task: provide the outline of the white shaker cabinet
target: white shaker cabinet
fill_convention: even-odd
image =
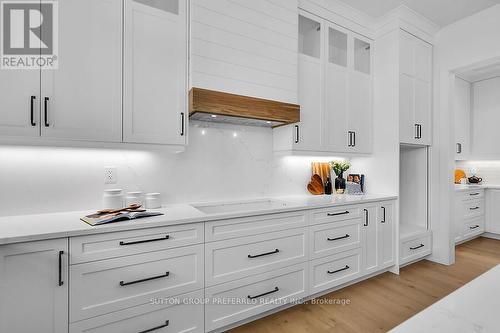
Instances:
[[[370,153],[372,149],[372,102],[371,49],[370,40],[321,18],[302,11],[299,16],[299,103],[301,107],[301,121],[297,124],[274,129],[274,149],[278,151],[337,152],[344,153]]]
[[[122,108],[121,104],[122,38],[122,0],[65,0],[59,2],[59,70],[42,70],[41,79],[41,133],[42,137],[62,139],[120,142],[122,138]]]
[[[394,265],[396,256],[395,249],[395,239],[394,202],[385,202],[372,206],[368,206],[364,208],[363,240],[365,245],[364,250],[364,271],[366,275]]]
[[[468,82],[458,77],[455,77],[454,104],[453,103],[455,130],[455,141],[456,143],[455,160],[461,160],[466,158],[470,152],[470,127],[471,105],[471,84]]]
[[[496,234],[500,234],[500,190],[494,189],[488,189],[486,199],[486,232],[488,232]]]
[[[2,70],[0,77],[0,136],[10,136],[37,137],[41,134],[39,125],[40,119],[39,107],[40,85],[40,70]]]
[[[432,130],[431,126],[432,94],[432,45],[414,36],[403,30],[400,30],[399,46],[400,52],[400,81],[399,85],[400,89],[399,103],[400,107],[400,139],[401,143],[426,145],[431,145],[431,136]]]
[[[56,333],[64,333],[68,331],[68,250],[68,239],[57,239],[46,241],[13,244],[0,246],[0,332],[18,333],[33,332]]]
[[[159,1],[149,0],[125,0],[124,85],[123,137],[125,142],[182,145],[186,144],[187,106],[187,65],[188,61],[187,50],[188,5],[187,1],[177,0]]]

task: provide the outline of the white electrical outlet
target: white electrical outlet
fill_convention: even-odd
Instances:
[[[104,168],[104,183],[107,184],[116,184],[117,182],[117,168],[113,166],[108,166]]]

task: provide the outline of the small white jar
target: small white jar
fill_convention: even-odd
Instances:
[[[142,192],[140,191],[134,191],[130,192],[127,192],[127,194],[125,200],[125,205],[128,206],[132,204],[139,204],[142,206],[144,205]]]
[[[104,191],[102,201],[102,208],[105,209],[116,209],[123,208],[123,202],[124,198],[123,196],[122,189],[109,189]]]
[[[147,193],[145,197],[145,207],[148,209],[156,209],[161,208],[162,203],[161,200],[161,194],[159,193]]]

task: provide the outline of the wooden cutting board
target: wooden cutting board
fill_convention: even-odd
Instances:
[[[329,177],[331,180],[331,171],[330,164],[327,162],[312,162],[311,167],[312,175],[316,174],[320,176],[322,180],[322,181],[324,185]]]

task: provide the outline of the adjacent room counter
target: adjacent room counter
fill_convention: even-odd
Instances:
[[[490,270],[424,310],[392,330],[391,333],[418,333],[422,332],[431,333],[468,333],[472,332],[495,333],[499,331],[498,326],[498,310],[500,307],[500,286],[500,265],[499,265]]]

